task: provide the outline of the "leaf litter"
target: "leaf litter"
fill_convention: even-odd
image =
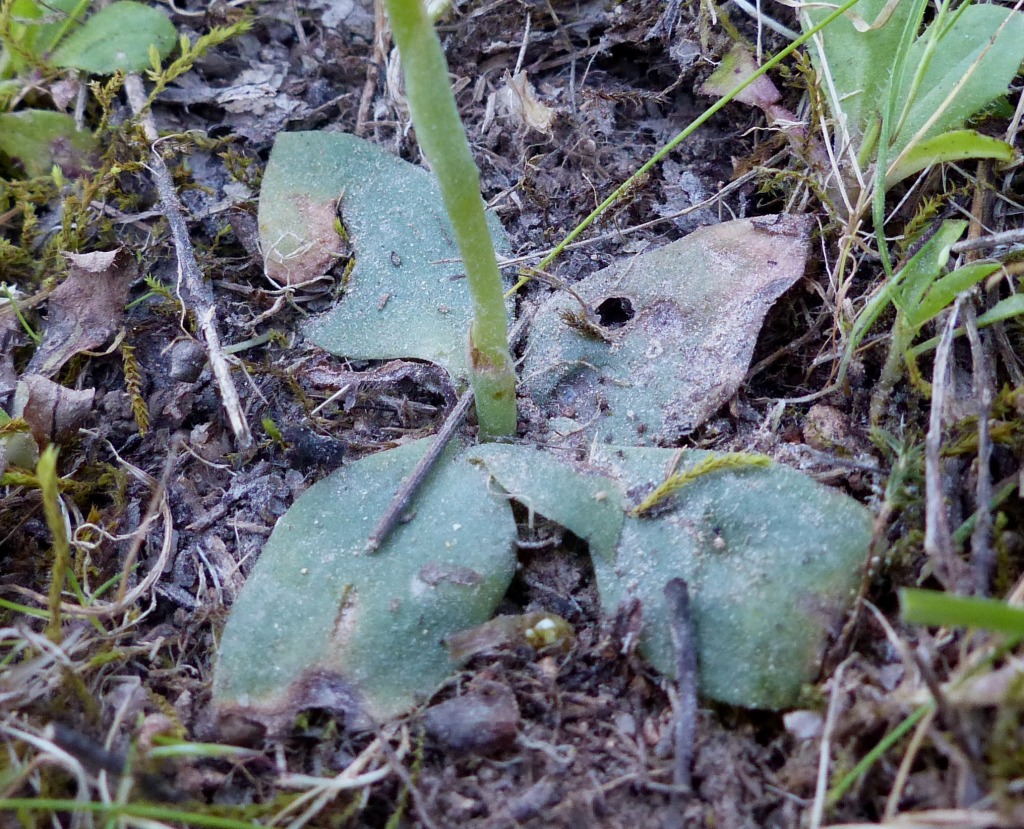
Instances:
[[[138,467],[157,473],[170,435],[183,432],[190,451],[221,443],[219,454],[180,454],[167,489],[176,514],[176,552],[136,633],[124,633],[125,661],[97,669],[88,646],[102,641],[82,626],[66,644],[68,658],[97,700],[110,731],[94,727],[72,699],[65,715],[89,739],[124,752],[140,721],[157,730],[159,715],[176,720],[193,739],[215,736],[204,728],[213,645],[244,573],[248,573],[274,522],[307,486],[318,461],[289,469],[269,438],[235,468],[208,375],[180,381],[165,372],[178,317],[163,300],[151,299],[130,311],[128,333],[137,348],[156,431],[139,440],[119,370],[111,357],[86,356],[82,388],[95,387],[99,417],[81,447],[116,464],[106,440]],[[586,598],[595,578],[572,535],[520,511],[521,534],[523,574],[509,601],[563,610],[580,632],[570,658],[525,656],[513,646],[469,665],[469,671],[512,690],[519,707],[518,742],[493,760],[451,757],[430,742],[418,773],[409,821],[488,825],[659,825],[673,806],[658,786],[669,781],[671,716],[665,692],[637,660],[638,608],[625,606],[600,621]],[[674,69],[659,63],[656,43],[637,46],[657,20],[629,6],[613,17],[595,6],[572,11],[558,6],[559,25],[533,18],[526,68],[545,105],[555,111],[551,139],[539,139],[468,105],[464,110],[479,142],[485,187],[519,251],[535,250],[538,229],[567,228],[578,218],[574,209],[623,180],[647,151],[672,135],[688,105],[674,93],[657,98],[677,80]],[[415,144],[387,119],[401,123],[401,94],[382,83],[366,115],[359,115],[371,39],[351,41],[351,32],[324,28],[314,37],[294,31],[294,10],[270,3],[262,27],[195,75],[219,84],[257,63],[256,54],[289,67],[278,110],[261,120],[242,111],[223,115],[196,107],[186,121],[228,126],[255,142],[246,149],[254,154],[269,149],[269,132],[294,115],[303,129],[316,129],[338,113],[347,130],[363,129],[415,162]],[[684,820],[725,826],[795,825],[805,805],[786,794],[811,798],[818,744],[787,735],[778,718],[707,706],[700,709],[694,775],[697,795],[683,808]],[[383,394],[368,388],[310,415],[335,390],[314,388],[303,369],[309,351],[288,352],[270,341],[234,353],[254,381],[242,394],[255,410],[281,424],[308,423],[316,434],[344,442],[353,457],[432,429],[444,398],[400,377]],[[231,309],[225,327],[237,345],[273,328],[295,330],[298,321],[289,306],[254,323],[278,301],[263,280],[263,262],[227,264],[213,255],[218,302]],[[899,721],[902,709],[895,703],[878,714],[876,703],[906,676],[897,659],[876,656],[871,638],[839,691],[873,707],[872,717],[856,705],[840,718],[832,741],[854,753],[872,733]],[[647,247],[650,231],[630,232],[671,198],[658,174],[598,229],[599,241],[569,253],[556,274],[569,284],[621,259],[621,232],[634,250]],[[522,15],[499,10],[459,20],[448,48],[456,80],[479,78],[482,67],[515,65]],[[329,775],[347,766],[373,740],[342,732],[313,712],[281,746],[289,771]],[[690,436],[696,445],[790,451],[756,430],[766,409],[742,391]],[[190,761],[164,773],[175,789],[203,801],[240,802],[256,793],[234,766],[217,761]],[[730,175],[730,158],[749,150],[727,119],[712,133],[681,149],[679,159],[711,189]],[[30,562],[44,560],[45,537],[31,525],[4,541],[10,567],[3,583],[37,584]],[[912,773],[917,805],[951,805],[954,775],[928,755],[923,771]],[[403,799],[404,785],[392,776],[367,788],[370,808],[349,820],[354,825],[381,825]],[[756,378],[755,390],[792,393],[814,369],[805,351]],[[131,478],[106,527],[131,531],[145,511],[153,482]],[[570,96],[569,65],[589,48],[585,39],[566,52],[558,25],[573,38],[603,37],[585,83]],[[836,817],[857,819],[880,812],[884,789],[872,783],[846,802]],[[130,543],[119,539],[93,553],[91,579],[116,574]],[[50,692],[17,695],[19,718],[35,726],[51,720]],[[826,472],[862,498],[875,483],[868,472],[831,461]],[[775,342],[794,312],[806,313],[800,289],[783,299],[763,337]],[[196,217],[190,228],[216,252],[216,214]],[[855,385],[853,399],[833,398],[864,446]],[[166,284],[174,284],[174,264],[151,249],[143,259]],[[18,666],[23,688],[46,677],[45,656]],[[270,762],[249,762],[245,770],[267,791],[274,781]],[[748,186],[727,204],[742,216],[760,197]],[[298,308],[322,311],[329,297],[293,293]],[[185,115],[177,105],[157,103],[158,117],[176,125]],[[786,413],[777,435],[801,441],[801,426]],[[699,43],[698,21],[685,16],[680,41]],[[22,369],[30,352],[22,333],[14,345]],[[146,238],[129,223],[121,231],[142,246]],[[460,699],[458,678],[437,697]],[[153,539],[145,540],[142,562],[154,561]],[[637,61],[651,70],[641,81],[630,68]],[[232,211],[252,215],[256,205],[236,203]],[[27,500],[15,492],[5,517]],[[224,181],[200,181],[219,193]]]

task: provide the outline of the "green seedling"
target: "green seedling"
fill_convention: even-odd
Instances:
[[[15,297],[12,292],[10,286],[5,283],[0,283],[5,297],[9,306],[12,310],[22,329],[32,342],[37,346],[42,342],[42,334],[34,330],[22,312]]]
[[[891,331],[888,356],[872,399],[871,420],[876,424],[883,413],[890,394],[902,375],[904,364],[909,368],[912,378],[921,381],[916,367],[916,352],[911,347],[924,325],[933,320],[954,301],[957,295],[974,287],[1000,268],[998,263],[979,263],[966,266],[944,274],[952,246],[956,243],[967,227],[967,221],[947,221],[895,274],[862,310],[851,333],[840,367],[839,376],[843,377],[855,351],[881,314],[892,304],[897,311]]]
[[[417,444],[366,458],[337,472],[302,496],[281,521],[232,611],[222,641],[214,685],[214,704],[223,722],[238,717],[281,731],[303,705],[348,708],[357,722],[405,712],[454,666],[433,644],[486,620],[513,567],[507,497],[488,484],[489,475],[512,497],[575,533],[589,545],[606,611],[633,595],[645,604],[644,651],[659,670],[674,670],[663,585],[681,574],[690,584],[699,616],[705,694],[738,704],[764,708],[789,705],[812,674],[825,629],[846,606],[868,546],[872,521],[863,507],[793,471],[715,455],[687,454],[673,493],[669,450],[630,448],[632,442],[672,441],[707,418],[743,378],[763,316],[776,298],[803,274],[809,224],[798,217],[776,216],[728,223],[579,282],[573,294],[558,292],[533,320],[522,385],[550,421],[549,444],[600,444],[603,452],[583,466],[555,450],[490,444],[470,450],[449,449],[402,523],[374,554],[364,541],[423,447]],[[279,136],[264,178],[259,219],[268,275],[283,286],[298,287],[330,271],[342,272],[343,298],[331,312],[306,326],[309,339],[351,360],[417,357],[443,366],[458,384],[480,368],[465,356],[465,329],[478,349],[484,320],[498,317],[503,362],[506,306],[471,295],[461,278],[473,258],[495,286],[491,237],[458,226],[481,206],[475,169],[470,169],[438,45],[424,13],[400,3],[392,14],[418,136],[439,181],[351,136],[295,133]],[[448,577],[488,585],[482,593],[443,588]],[[655,509],[628,514],[668,477]],[[459,133],[451,159],[439,144]],[[437,578],[436,560],[444,562],[436,592],[422,586]],[[652,164],[697,127],[706,117],[687,128]],[[635,382],[640,370],[653,374],[651,383]],[[450,262],[461,253],[466,267]]]
[[[280,448],[284,448],[287,444],[282,433],[274,420],[270,417],[263,417],[261,422],[265,431],[273,444]]]
[[[515,371],[509,354],[505,306],[500,275],[480,193],[479,177],[448,80],[447,63],[433,25],[421,0],[385,0],[394,38],[402,61],[406,93],[419,144],[437,176],[441,192],[462,258],[475,315],[469,333],[470,375],[482,437],[510,436],[516,429]]]
[[[1013,147],[965,128],[970,118],[1005,94],[1024,57],[1024,15],[998,6],[965,3],[955,10],[949,0],[940,4],[932,21],[919,36],[927,0],[905,0],[896,4],[880,0],[863,0],[813,38],[811,54],[835,120],[834,156],[844,161],[844,178],[853,189],[867,183],[874,193],[880,193],[906,177],[941,161],[975,158],[1013,159]],[[820,22],[829,14],[826,6],[804,5],[800,18],[806,29]]]
[[[950,0],[939,4],[929,25],[922,30],[927,0],[861,0],[856,7],[813,37],[811,55],[833,118],[833,138],[830,152],[836,173],[832,185],[842,196],[838,201],[848,220],[847,237],[854,236],[869,208],[886,279],[894,279],[885,230],[885,194],[895,183],[941,162],[969,159],[1013,160],[1013,147],[967,127],[970,120],[1005,95],[1024,58],[1024,14],[1001,6],[964,3],[955,8]],[[894,342],[878,402],[884,400],[907,352],[907,326],[894,331]],[[849,357],[881,308],[873,300],[856,319],[839,376],[841,383]],[[836,284],[842,287],[851,264],[851,246],[842,246],[834,270]],[[828,9],[810,4],[802,8],[801,21],[805,29],[822,22]],[[968,282],[981,271],[951,275],[947,288],[957,281]],[[931,294],[934,301],[945,295],[950,302],[955,294],[939,289]]]

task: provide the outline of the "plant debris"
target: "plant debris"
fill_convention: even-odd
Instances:
[[[756,66],[833,8],[741,7],[711,3],[454,4],[437,22],[487,204],[505,233],[510,318],[541,309],[519,348],[520,442],[555,451],[565,479],[595,466],[577,500],[618,505],[575,527],[524,499],[513,503],[479,464],[457,473],[484,482],[437,528],[443,535],[487,504],[502,512],[505,581],[491,598],[497,618],[562,618],[575,632],[545,647],[480,632],[489,615],[395,633],[410,661],[440,652],[445,668],[403,701],[403,717],[382,708],[356,728],[335,674],[309,672],[293,690],[305,703],[226,732],[212,705],[218,647],[230,639],[226,621],[271,557],[289,508],[358,470],[413,451],[438,430],[464,389],[464,317],[438,351],[321,349],[320,322],[355,298],[353,318],[374,320],[426,305],[442,328],[458,315],[464,280],[438,223],[416,228],[438,244],[426,263],[357,225],[361,167],[350,190],[325,194],[307,230],[331,242],[293,275],[260,233],[274,144],[328,131],[362,136],[379,156],[427,181],[386,20],[368,0],[266,0],[257,7],[181,0],[137,5],[158,35],[126,65],[88,63],[80,33],[105,12],[76,0],[16,0],[0,4],[0,634],[0,822],[29,825],[180,825],[354,827],[786,827],[804,825],[1020,825],[1020,646],[972,605],[929,604],[929,627],[899,617],[898,588],[973,585],[997,620],[1022,597],[1024,413],[1019,277],[1024,175],[1006,149],[1020,146],[1020,13],[998,4],[958,7],[865,0],[833,30],[779,62],[753,102],[772,111],[727,104],[538,270],[551,249],[710,103],[694,94],[738,42]],[[690,720],[688,694],[652,668],[644,636],[663,597],[606,596],[622,524],[663,526],[717,471],[659,500],[648,517],[626,517],[680,462],[661,463],[637,486],[611,490],[609,434],[672,456],[675,449],[765,455],[869,507],[870,551],[846,569],[854,604],[796,689],[795,711],[752,711],[700,696]],[[751,255],[699,318],[672,327],[703,342],[664,339],[657,354],[649,329],[624,370],[609,367],[677,290],[707,287],[714,275],[705,262],[666,275],[655,297],[627,283],[638,264],[737,226],[739,254],[782,222],[789,266],[776,273],[771,250]],[[334,539],[323,539],[315,583],[301,580],[268,613],[270,626],[330,593],[332,635],[354,609],[328,577]],[[429,552],[404,573],[409,592],[472,591],[480,569],[459,548],[447,558]],[[890,78],[912,109],[892,112],[885,176],[873,171]],[[668,365],[663,400],[650,412],[635,407],[639,379]],[[365,541],[402,475],[396,472],[350,545],[369,561]],[[928,258],[927,303],[892,279]],[[423,265],[437,278],[411,290],[388,280]],[[901,60],[892,58],[910,14],[923,19]],[[334,519],[360,510],[350,492],[322,507]],[[422,338],[401,321],[382,345]],[[683,575],[695,620],[702,585]],[[945,99],[970,98],[929,126]],[[446,648],[470,636],[457,665]],[[471,416],[455,440],[473,442]],[[373,263],[382,282],[358,281]],[[924,33],[948,35],[930,52]],[[666,631],[666,660],[680,651]],[[845,48],[866,35],[872,49]]]

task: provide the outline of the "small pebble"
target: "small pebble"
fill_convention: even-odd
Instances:
[[[168,373],[171,378],[179,382],[188,383],[193,383],[197,381],[206,363],[206,354],[202,344],[194,340],[188,339],[179,339],[170,348],[170,364]]]
[[[515,741],[520,718],[520,712],[513,692],[503,684],[488,681],[476,690],[431,707],[424,715],[424,725],[429,736],[446,747],[454,751],[480,754],[489,754],[510,747]]]

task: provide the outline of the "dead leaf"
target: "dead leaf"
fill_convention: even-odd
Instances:
[[[519,126],[524,126],[543,133],[550,133],[556,112],[538,99],[534,88],[528,79],[526,73],[521,71],[512,76],[505,75],[505,86],[498,94],[498,102],[509,117]]]
[[[335,227],[338,219],[336,204],[334,199],[320,200],[302,193],[297,193],[291,196],[294,208],[303,225],[304,231],[303,245],[283,258],[279,253],[276,246],[283,240],[272,240],[272,248],[266,253],[265,267],[267,276],[277,284],[283,286],[299,286],[324,278],[337,261],[345,256],[345,246]]]
[[[47,325],[42,343],[28,364],[27,373],[51,377],[75,354],[100,347],[121,327],[130,286],[138,273],[134,258],[123,247],[113,251],[65,255],[69,263],[69,275],[49,296]]]
[[[738,220],[700,229],[676,242],[605,269],[572,285],[577,298],[560,291],[541,308],[533,323],[523,371],[523,386],[550,418],[569,418],[555,429],[625,445],[670,445],[700,425],[734,394],[746,372],[767,309],[803,274],[811,220],[803,216],[780,215]]]
[[[75,434],[80,425],[86,421],[92,411],[95,394],[95,389],[74,390],[61,386],[38,374],[25,374],[18,383],[13,406],[15,418],[20,416],[27,422],[35,440],[41,446],[51,443],[62,443]]]
[[[829,170],[829,158],[821,142],[816,138],[808,139],[806,126],[801,119],[779,102],[782,98],[779,90],[767,75],[761,75],[736,96],[735,100],[761,109],[772,125],[782,130],[796,151],[821,170]],[[753,56],[744,46],[737,44],[722,60],[718,68],[698,90],[699,94],[721,98],[739,83],[756,72],[759,68]],[[843,198],[834,198],[835,204],[843,204]],[[828,187],[831,193],[834,188],[834,183]]]
[[[721,98],[739,83],[755,73],[758,69],[755,59],[745,47],[737,43],[723,59],[717,70],[699,88],[699,94]],[[735,97],[736,100],[751,106],[756,106],[768,112],[781,99],[781,94],[768,75],[761,75]]]

